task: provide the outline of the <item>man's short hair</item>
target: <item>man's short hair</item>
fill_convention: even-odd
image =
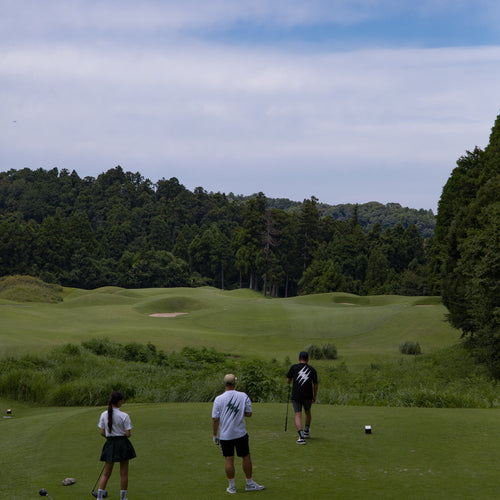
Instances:
[[[299,355],[299,360],[308,361],[309,357],[308,352],[304,351],[301,351]]]
[[[224,378],[224,384],[227,386],[234,386],[236,383],[236,379],[235,375],[231,374],[226,374]]]

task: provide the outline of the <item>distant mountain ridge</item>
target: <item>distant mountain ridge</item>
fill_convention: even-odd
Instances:
[[[318,202],[317,207],[322,217],[331,216],[336,220],[346,221],[354,217],[356,208],[358,220],[360,224],[365,231],[369,231],[378,223],[381,225],[382,231],[400,224],[405,228],[413,224],[416,226],[419,232],[425,239],[433,236],[436,223],[436,218],[432,210],[416,209],[404,207],[398,203],[391,203],[383,204],[379,202],[373,201],[361,204],[346,204],[330,205]],[[270,208],[276,208],[288,212],[298,211],[303,202],[294,201],[284,198],[267,198],[267,203]],[[243,201],[250,199],[256,196],[255,194],[249,196],[237,195],[230,193],[228,197]]]

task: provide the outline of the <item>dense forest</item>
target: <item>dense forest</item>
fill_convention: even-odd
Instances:
[[[138,173],[126,172],[119,166],[96,177],[80,178],[75,171],[36,169],[11,170],[0,173],[0,275],[28,274],[52,283],[90,289],[106,285],[114,285],[130,288],[210,285],[225,289],[246,287],[261,291],[264,295],[281,296],[336,291],[364,294],[383,294],[423,295],[429,292],[428,271],[435,220],[432,211],[403,208],[399,204],[325,205],[313,197],[300,203],[284,199],[268,199],[263,193],[247,196],[206,192],[202,187],[189,191],[176,178],[162,179],[155,184]]]

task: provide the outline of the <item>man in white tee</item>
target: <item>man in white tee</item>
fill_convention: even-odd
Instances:
[[[235,391],[236,377],[232,374],[227,374],[224,378],[225,392],[215,398],[212,411],[213,433],[213,441],[216,445],[220,444],[222,453],[225,458],[225,471],[229,484],[226,490],[229,493],[236,493],[235,479],[234,452],[235,448],[238,456],[242,458],[242,464],[246,479],[245,491],[257,491],[265,488],[252,480],[252,463],[249,448],[249,438],[246,430],[245,417],[251,417],[252,411],[250,398],[243,392]]]

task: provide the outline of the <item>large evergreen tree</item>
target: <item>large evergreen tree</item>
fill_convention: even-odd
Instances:
[[[488,363],[495,375],[500,376],[500,157],[500,114],[493,127],[488,146],[482,151],[477,148],[458,160],[457,167],[444,187],[439,206],[434,247],[433,272],[439,275],[443,302],[448,308],[450,321],[455,327],[460,328],[480,359]]]

